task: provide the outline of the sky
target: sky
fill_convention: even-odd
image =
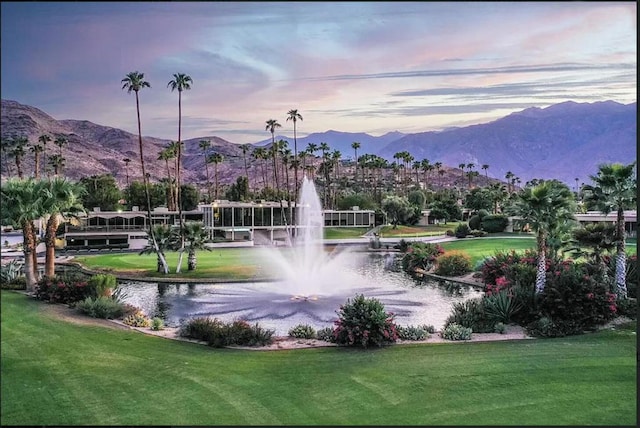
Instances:
[[[293,137],[293,121],[287,121],[287,113],[295,108],[302,117],[296,124],[297,137],[329,130],[367,133],[377,136],[394,131],[413,133],[484,123],[530,107],[544,107],[565,101],[592,102],[611,100],[626,104],[637,101],[637,2],[21,2],[1,1],[1,97],[41,109],[54,118],[84,120],[137,133],[135,95],[122,89],[122,80],[128,72],[140,71],[151,86],[140,91],[142,135],[177,140],[179,94],[166,86],[176,72],[187,74],[194,80],[190,90],[182,92],[182,139],[216,136],[237,144],[252,143],[271,138],[265,122],[272,118],[282,124],[275,135]]]

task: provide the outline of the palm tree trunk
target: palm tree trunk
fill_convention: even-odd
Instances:
[[[624,216],[624,210],[620,207],[617,211],[617,216],[616,233],[617,237],[616,254],[616,270],[615,274],[617,293],[618,298],[625,299],[627,298],[626,276],[626,253],[625,249]]]
[[[46,254],[45,252],[45,264],[44,277],[51,277],[55,276],[55,243],[56,233],[58,225],[57,216],[56,214],[51,214],[49,218],[46,225],[45,240]]]
[[[197,262],[196,255],[195,251],[190,250],[188,256],[188,270],[191,271],[196,270]]]
[[[178,161],[177,178],[177,197],[179,218],[180,236],[180,243],[178,265],[177,263],[176,273],[180,273],[184,249],[185,243],[184,221],[182,208],[181,183],[181,172],[182,152],[181,131],[181,90],[178,91],[179,97],[179,113],[178,136],[178,144],[177,157]]]
[[[22,225],[23,233],[23,251],[25,263],[24,269],[26,280],[26,292],[33,292],[37,282],[36,269],[38,265],[34,266],[32,253],[34,255],[36,251],[35,228],[33,221],[27,221]]]
[[[538,255],[538,262],[537,267],[535,289],[536,287],[536,293],[540,293],[544,290],[546,279],[546,237],[544,231],[540,230],[537,237]]]
[[[153,229],[152,223],[151,206],[151,202],[148,179],[146,173],[143,152],[140,113],[138,91],[135,91],[136,96],[137,118],[139,134],[139,148],[143,181],[147,203],[147,209],[149,233],[151,237],[153,244],[155,250],[161,260],[163,271],[166,275],[168,272],[168,267],[164,255],[161,254]]]

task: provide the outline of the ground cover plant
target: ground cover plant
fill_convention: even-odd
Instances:
[[[43,304],[12,291],[1,291],[1,425],[519,425],[634,425],[637,419],[636,326],[571,337],[500,342],[396,345],[368,351],[340,347],[282,351],[253,351],[217,349],[194,343],[174,341],[124,330],[74,324],[55,317]]]

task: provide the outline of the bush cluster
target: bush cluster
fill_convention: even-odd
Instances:
[[[316,335],[317,339],[328,342],[334,343],[335,339],[333,333],[333,328],[329,327],[324,327],[326,328],[319,329],[317,330]]]
[[[81,313],[95,318],[110,319],[117,319],[123,316],[124,312],[124,305],[121,303],[109,297],[103,296],[97,297],[88,297],[84,300],[77,303],[76,307]]]
[[[141,311],[136,312],[136,313],[128,315],[123,318],[123,323],[130,326],[135,327],[147,327],[151,326],[151,320]]]
[[[366,298],[361,294],[355,296],[352,300],[348,298],[346,303],[340,306],[338,313],[339,318],[334,322],[335,326],[333,333],[336,343],[348,346],[359,346],[365,348],[374,345],[378,347],[395,342],[398,336],[393,314],[385,311],[384,306],[381,302],[374,298]]]
[[[438,244],[422,242],[417,242],[409,243],[401,261],[401,264],[404,271],[412,275],[414,274],[416,269],[421,269],[427,271],[431,269],[438,256],[444,254],[444,249]]]
[[[471,229],[467,223],[459,223],[454,232],[456,238],[464,238],[471,233]]]
[[[483,298],[474,298],[460,302],[454,303],[452,307],[452,312],[445,321],[445,330],[450,324],[455,324],[469,328],[474,332],[479,333],[488,333],[494,331],[495,321],[491,320],[486,313]]]
[[[271,344],[274,331],[262,328],[258,323],[251,325],[247,322],[243,320],[236,320],[230,323],[225,323],[216,318],[197,317],[180,326],[179,332],[179,336],[207,342],[208,345],[214,347],[221,347],[233,345],[248,346],[258,346]]]
[[[61,276],[46,277],[42,278],[35,287],[35,297],[40,300],[49,301],[53,303],[74,304],[87,298],[95,296],[95,290],[89,286],[85,277],[74,274],[59,275]]]
[[[300,324],[295,326],[288,331],[288,335],[293,338],[312,339],[316,338],[316,331],[312,326],[304,324]]]
[[[444,276],[460,276],[470,272],[472,267],[470,257],[465,253],[457,251],[450,251],[437,257],[435,273]]]
[[[410,341],[416,341],[425,340],[429,338],[431,333],[434,331],[433,326],[421,325],[423,326],[415,326],[411,325],[405,326],[401,326],[397,325],[396,328],[398,335],[398,339]]]
[[[447,340],[470,340],[472,335],[472,329],[467,327],[462,326],[456,323],[450,323],[441,333],[441,337]]]
[[[491,214],[484,216],[481,220],[481,226],[480,228],[488,233],[496,233],[503,232],[508,225],[508,219],[505,215],[499,214]]]

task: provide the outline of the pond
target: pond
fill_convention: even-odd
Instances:
[[[431,325],[440,330],[450,314],[454,303],[481,296],[483,291],[464,285],[415,280],[400,270],[394,253],[363,253],[350,253],[348,266],[341,265],[340,270],[348,269],[361,280],[346,286],[338,281],[344,276],[335,273],[336,283],[325,279],[326,285],[323,289],[314,289],[313,294],[297,294],[284,282],[205,283],[185,284],[132,281],[120,281],[119,286],[125,293],[124,301],[139,307],[149,316],[163,318],[167,326],[179,326],[183,321],[197,317],[212,317],[227,322],[240,319],[253,323],[258,322],[262,327],[275,330],[276,336],[286,336],[290,328],[300,324],[307,324],[316,329],[333,326],[339,307],[349,299],[359,294],[380,300],[385,306],[386,311],[395,313],[395,322],[400,325]]]

